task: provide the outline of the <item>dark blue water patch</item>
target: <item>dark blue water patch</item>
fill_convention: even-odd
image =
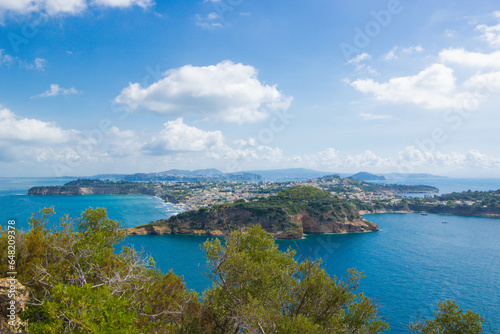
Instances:
[[[420,317],[431,318],[439,300],[454,299],[462,307],[483,314],[483,305],[486,319],[496,328],[500,328],[500,293],[498,288],[500,280],[499,244],[500,220],[487,218],[408,214],[378,214],[365,216],[383,229],[379,232],[335,235],[308,235],[302,240],[276,240],[282,252],[291,247],[297,251],[297,257],[322,257],[325,270],[332,276],[345,277],[348,268],[357,268],[367,276],[362,280],[360,288],[379,305],[380,314],[391,324],[391,333],[408,332],[407,325]],[[176,274],[183,275],[188,287],[201,293],[212,284],[200,274],[205,268],[205,255],[200,245],[209,238],[205,236],[163,235],[158,236],[131,236],[124,240],[126,244],[142,248],[153,257],[162,271],[173,269]],[[448,223],[443,225],[444,217]]]
[[[484,306],[486,318],[496,330],[500,329],[500,235],[500,220],[488,218],[409,214],[374,214],[364,216],[379,225],[382,231],[371,233],[333,235],[308,235],[302,240],[277,240],[280,249],[285,251],[289,246],[300,251],[303,256],[321,257],[324,262],[323,266],[331,276],[345,277],[347,269],[355,267],[366,275],[359,287],[378,303],[382,316],[387,319],[392,329],[389,333],[408,333],[407,324],[420,316],[424,318],[431,317],[439,300],[454,299],[465,309],[471,309],[481,314]],[[29,196],[25,195],[30,186],[42,184],[24,180],[21,184],[0,178],[0,223],[3,227],[9,218],[17,218],[18,227],[27,226],[29,215],[43,207],[54,205],[59,215],[66,213],[76,217],[88,207],[106,207],[111,218],[122,221],[128,226],[133,226],[172,215],[179,211],[157,198],[146,196],[105,195],[79,196]],[[159,269],[166,272],[172,268],[177,275],[183,275],[189,288],[201,292],[212,284],[199,272],[205,269],[205,256],[200,244],[209,238],[205,236],[169,235],[149,236],[129,236],[122,242],[146,251],[153,256]],[[498,180],[490,181],[439,179],[447,187],[461,186],[454,191],[468,190],[490,190],[497,189]]]
[[[211,281],[202,275],[207,270],[205,253],[203,249],[203,243],[207,240],[212,239],[215,237],[191,235],[136,235],[129,236],[118,245],[117,250],[122,246],[131,247],[145,255],[151,255],[156,263],[156,266],[164,272],[171,270],[178,275],[183,276],[188,289],[193,289],[200,294],[207,288],[211,287]]]

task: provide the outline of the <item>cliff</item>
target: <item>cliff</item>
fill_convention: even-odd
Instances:
[[[131,182],[123,181],[116,182],[97,180],[81,179],[69,182],[62,186],[47,186],[33,187],[28,190],[28,195],[147,195],[160,197],[166,201],[173,203],[177,203],[178,201],[176,197],[171,194],[166,193],[160,186],[150,183]]]
[[[192,234],[215,235],[227,235],[233,230],[245,228],[259,224],[276,238],[281,239],[287,239],[302,238],[305,233],[339,233],[377,231],[378,226],[362,218],[354,207],[345,201],[328,193],[313,187],[294,187],[282,191],[276,196],[272,196],[266,199],[257,199],[248,202],[238,201],[232,204],[215,206],[211,208],[203,208],[196,210],[184,212],[170,218],[131,228],[126,231],[130,234]]]

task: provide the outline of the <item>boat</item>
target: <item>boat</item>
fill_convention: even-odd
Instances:
[[[449,222],[445,221],[442,221],[443,224],[447,224]]]
[[[426,213],[421,213],[421,215],[425,216],[429,215]]]

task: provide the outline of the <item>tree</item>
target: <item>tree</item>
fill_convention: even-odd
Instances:
[[[483,319],[476,313],[470,310],[464,312],[453,300],[447,300],[444,302],[438,302],[438,310],[434,312],[435,318],[424,322],[419,321],[414,324],[412,323],[408,326],[413,333],[430,334],[478,334],[483,333],[482,325]]]
[[[350,271],[348,279],[343,281],[330,277],[321,267],[321,261],[304,260],[299,263],[294,258],[295,252],[290,249],[286,252],[280,252],[274,240],[257,224],[244,232],[233,232],[224,245],[217,239],[205,242],[204,246],[207,257],[208,271],[206,275],[213,281],[213,287],[203,293],[203,320],[211,326],[211,333],[237,333],[242,331],[246,333],[328,333],[336,332],[349,333],[378,333],[389,328],[377,315],[375,307],[367,297],[353,292],[357,287],[362,275],[354,270]]]
[[[108,218],[105,208],[87,209],[77,220],[66,216],[62,218],[58,226],[49,227],[50,216],[54,214],[54,209],[42,209],[40,216],[33,215],[30,221],[32,228],[26,233],[17,230],[16,248],[18,256],[17,269],[19,282],[28,288],[30,295],[24,312],[20,314],[22,320],[27,321],[26,332],[31,333],[198,333],[201,308],[197,293],[186,290],[183,280],[171,271],[164,274],[155,268],[152,259],[125,246],[120,254],[116,254],[114,247],[125,235],[118,222]],[[4,232],[0,237],[0,248],[6,252],[7,236]],[[0,275],[5,276],[8,268],[2,263],[0,267]]]

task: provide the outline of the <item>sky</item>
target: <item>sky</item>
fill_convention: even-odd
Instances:
[[[497,1],[327,0],[296,1],[222,0],[0,0],[0,176],[87,176],[103,173],[159,172],[174,168],[187,169],[216,168],[223,172],[263,169],[306,168],[329,172],[424,173],[461,177],[500,177],[500,6]]]

